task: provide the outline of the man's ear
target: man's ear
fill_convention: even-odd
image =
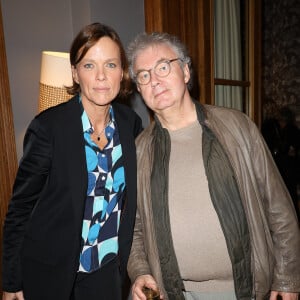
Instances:
[[[190,71],[188,65],[189,64],[185,64],[183,68],[184,78],[184,82],[187,84],[189,82],[190,78],[191,74],[190,76]]]

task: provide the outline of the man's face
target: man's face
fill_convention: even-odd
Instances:
[[[181,60],[176,60],[170,63],[170,73],[165,77],[161,77],[154,72],[154,68],[158,63],[171,60],[176,59],[177,55],[172,48],[165,44],[151,46],[138,52],[134,66],[135,75],[143,70],[150,70],[150,81],[146,84],[141,84],[137,83],[137,87],[143,98],[147,106],[156,113],[160,113],[167,110],[180,105],[184,98],[188,93],[186,85],[190,78],[190,73],[187,65],[181,66]]]

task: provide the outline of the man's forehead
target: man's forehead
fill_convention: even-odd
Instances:
[[[170,46],[166,44],[156,44],[143,49],[142,49],[137,53],[135,62],[135,66],[138,67],[143,64],[149,64],[149,63],[153,64],[166,59],[170,59],[175,58],[176,54]]]
[[[169,44],[163,43],[158,43],[149,46],[144,49],[141,49],[139,52],[139,54],[147,53],[151,54],[150,53],[159,55],[163,53],[174,53],[173,49],[172,48]]]

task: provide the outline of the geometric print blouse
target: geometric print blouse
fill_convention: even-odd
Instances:
[[[117,256],[118,250],[118,233],[120,221],[122,203],[125,187],[125,176],[122,153],[118,130],[115,122],[113,109],[111,105],[110,110],[110,123],[104,130],[108,143],[102,151],[92,140],[89,136],[94,130],[84,109],[81,118],[82,119],[88,177],[88,186],[82,228],[82,247],[80,255],[80,259],[79,272],[89,273],[99,269],[102,266]]]

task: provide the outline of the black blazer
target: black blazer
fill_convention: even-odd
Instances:
[[[68,299],[78,268],[83,214],[87,188],[87,172],[81,116],[81,109],[77,95],[69,101],[44,111],[33,120],[28,128],[24,140],[24,151],[17,174],[4,226],[3,251],[3,290],[12,292],[20,290],[24,290],[29,299]],[[119,104],[114,101],[113,106],[115,118],[118,128],[123,151],[126,186],[126,198],[122,213],[119,231],[119,250],[120,268],[122,275],[126,274],[126,266],[131,246],[136,208],[136,163],[135,138],[142,129],[141,120],[134,111],[124,105]]]

